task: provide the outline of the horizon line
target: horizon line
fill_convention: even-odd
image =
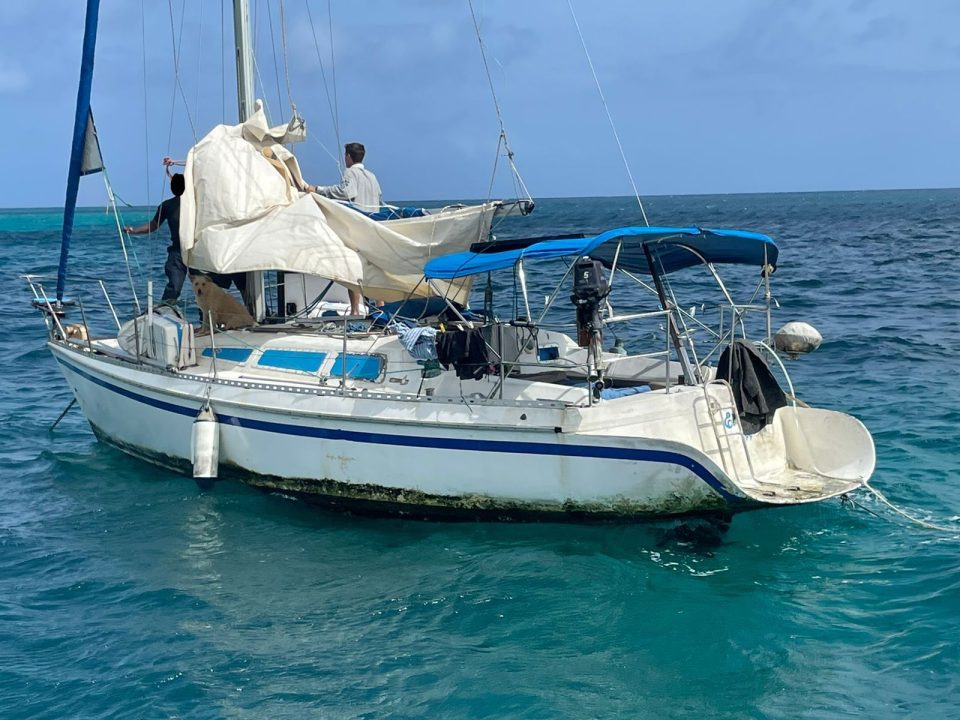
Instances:
[[[899,188],[872,188],[850,189],[756,191],[675,193],[641,194],[640,199],[684,197],[776,195],[798,195],[821,194],[897,192],[948,191],[960,191],[960,187],[901,187]],[[542,195],[531,198],[535,200],[618,199],[636,200],[635,196],[627,194],[625,195]],[[443,198],[425,199],[421,198],[416,200],[401,200],[396,202],[401,203],[407,202],[415,204],[422,203],[474,201],[483,202],[482,198]],[[0,206],[0,212],[11,210],[62,210],[63,206]],[[76,210],[88,210],[101,209],[110,206],[105,204],[77,206]],[[145,208],[154,207],[153,204],[124,206],[130,208]]]

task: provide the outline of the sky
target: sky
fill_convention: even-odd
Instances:
[[[669,0],[570,0],[640,195],[802,191],[960,186],[960,32],[960,4],[952,0]],[[387,201],[487,197],[497,156],[499,124],[467,0],[285,0],[281,33],[280,0],[250,0],[256,41],[258,92],[275,124],[288,120],[292,101],[307,121],[310,138],[295,150],[306,178],[317,185],[337,182],[338,139],[367,145],[366,166],[378,173]],[[92,103],[111,184],[120,198],[132,204],[155,204],[164,197],[162,156],[185,157],[190,146],[220,122],[236,123],[231,0],[102,0]],[[631,195],[633,190],[566,0],[473,0],[505,129],[521,176],[534,197]],[[81,0],[0,2],[0,131],[8,149],[0,207],[56,207],[63,203],[79,71],[84,9]],[[104,205],[106,190],[96,174],[81,180],[80,205]],[[515,196],[511,174],[500,156],[492,195]]]

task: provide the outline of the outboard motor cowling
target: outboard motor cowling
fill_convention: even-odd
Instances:
[[[571,300],[576,307],[577,339],[579,347],[588,347],[596,339],[598,343],[602,341],[601,333],[602,329],[601,309],[603,301],[609,292],[609,286],[604,275],[602,262],[584,256],[576,261],[574,269],[574,285]]]

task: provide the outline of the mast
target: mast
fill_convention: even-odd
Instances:
[[[99,0],[88,0],[87,4],[80,76],[77,99],[71,157],[69,166],[64,211],[60,260],[58,269],[56,295],[57,303],[62,303],[66,274],[66,269],[72,232],[80,177],[83,172],[84,149],[86,144],[87,128],[90,116],[90,108],[99,5]]]
[[[250,30],[249,7],[249,0],[234,0],[234,22],[236,57],[238,97],[238,114],[239,122],[243,123],[253,114],[255,101],[254,92],[253,54]]]
[[[253,44],[251,38],[249,4],[248,0],[233,0],[236,59],[238,114],[239,123],[244,123],[253,114],[255,105],[253,61]],[[246,273],[244,298],[256,321],[262,320],[266,314],[265,299],[264,276],[262,271]]]

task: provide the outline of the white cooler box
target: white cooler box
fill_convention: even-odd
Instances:
[[[139,357],[143,362],[160,367],[179,369],[196,364],[193,326],[184,319],[175,308],[166,305],[155,307],[152,316],[142,315],[124,324],[118,334],[118,343],[125,352],[136,357],[139,349]]]

